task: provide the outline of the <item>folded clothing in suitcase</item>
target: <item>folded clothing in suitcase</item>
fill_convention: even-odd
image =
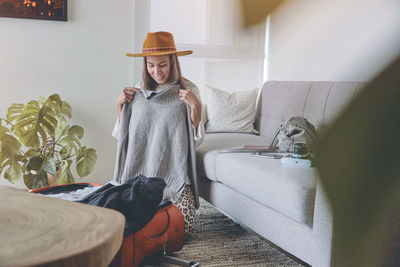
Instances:
[[[184,238],[184,220],[182,212],[173,204],[169,202],[159,207],[162,198],[162,194],[165,183],[162,179],[156,180],[138,176],[121,185],[116,185],[108,184],[104,186],[91,183],[76,183],[72,184],[47,187],[34,190],[31,192],[45,195],[66,194],[93,187],[94,191],[82,197],[74,196],[76,202],[85,203],[114,209],[123,213],[126,219],[126,223],[123,242],[120,250],[117,254],[112,262],[111,266],[138,266],[143,259],[157,252],[162,251],[169,253],[180,250],[183,246]],[[149,185],[149,181],[154,184]],[[164,186],[160,186],[163,182]]]

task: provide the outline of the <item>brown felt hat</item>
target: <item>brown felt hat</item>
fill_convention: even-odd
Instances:
[[[194,53],[190,50],[182,51],[176,51],[174,39],[172,34],[168,32],[160,31],[158,32],[148,32],[145,40],[143,44],[142,53],[135,54],[127,53],[126,56],[133,57],[138,57],[155,56],[162,55],[177,54],[177,56],[181,56],[188,55]]]

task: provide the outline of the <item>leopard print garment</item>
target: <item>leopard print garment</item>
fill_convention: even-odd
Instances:
[[[182,212],[184,216],[184,224],[185,236],[185,240],[188,240],[191,235],[193,231],[194,224],[195,210],[195,204],[193,192],[190,186],[191,185],[186,185],[183,192],[178,201],[176,204],[177,206]]]

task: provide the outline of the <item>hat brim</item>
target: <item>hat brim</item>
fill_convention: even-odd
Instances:
[[[173,54],[177,54],[177,56],[183,56],[188,55],[193,53],[193,51],[189,50],[185,50],[187,51],[173,51],[157,52],[153,52],[143,53],[135,54],[127,53],[126,56],[131,57],[138,57],[155,56],[168,55]]]

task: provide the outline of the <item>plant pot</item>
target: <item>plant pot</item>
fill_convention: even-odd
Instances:
[[[49,173],[47,173],[47,181],[49,185],[49,186],[53,186],[58,184],[58,182],[57,177]],[[62,176],[61,175],[61,169],[60,167],[57,171],[58,177]]]

